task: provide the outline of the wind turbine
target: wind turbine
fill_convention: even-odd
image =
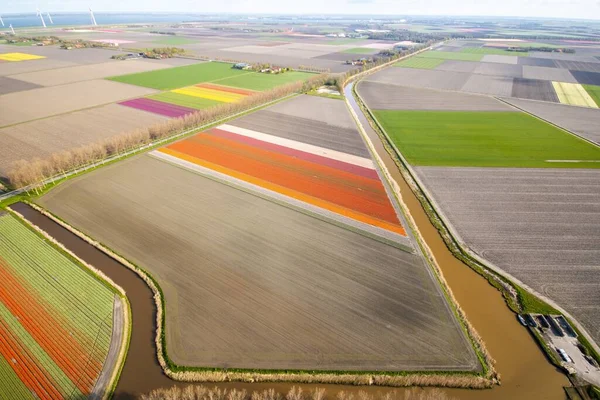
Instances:
[[[15,35],[15,32],[12,26],[12,24],[9,25],[9,26],[13,35]]]
[[[1,16],[0,17],[0,22],[4,28],[5,25],[4,22]]]
[[[50,12],[47,12],[47,16],[51,24],[54,24],[51,16],[49,13]]]
[[[96,20],[93,12],[91,8],[90,6],[89,9],[92,25],[97,26]]]
[[[38,7],[36,11],[36,16],[39,16],[41,20],[43,27],[46,28],[46,24],[44,20],[43,16]]]

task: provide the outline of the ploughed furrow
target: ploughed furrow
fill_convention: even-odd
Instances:
[[[70,332],[66,331],[55,318],[51,315],[37,302],[31,296],[23,286],[8,273],[4,265],[0,265],[0,299],[11,313],[18,319],[26,330],[76,385],[81,392],[88,393],[94,385],[95,377],[97,377],[102,367],[102,363],[95,360],[90,360],[90,355],[86,353],[70,334]]]

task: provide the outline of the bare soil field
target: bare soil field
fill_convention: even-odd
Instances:
[[[576,79],[573,76],[569,71],[565,69],[544,67],[528,66],[523,66],[523,78],[528,79],[551,81],[565,82],[570,83],[577,83]]]
[[[0,176],[4,176],[14,162],[22,159],[29,160],[35,157],[45,158],[54,153],[102,140],[126,132],[154,124],[167,118],[115,104],[108,105],[56,116],[44,119],[16,125],[0,129],[0,141],[2,145],[2,156],[0,160]]]
[[[576,133],[596,143],[600,144],[600,112],[597,110],[579,107],[573,107],[565,105],[530,101],[515,99],[503,99],[524,110],[563,128]]]
[[[44,59],[35,60],[35,62],[6,62],[0,63],[0,76],[8,76],[22,73],[47,70],[51,69],[68,67],[77,65],[76,63],[65,61],[45,58],[47,59]]]
[[[435,70],[454,72],[471,73],[478,67],[480,63],[472,61],[463,61],[449,60],[445,60],[444,62],[435,68]]]
[[[456,93],[424,89],[392,86],[385,84],[365,81],[361,81],[357,88],[361,96],[367,103],[371,109],[378,110],[439,110],[458,111],[462,110],[467,111],[512,111],[512,109],[499,101],[487,96],[480,96],[463,93]]]
[[[5,126],[20,123],[64,113],[114,102],[127,99],[156,93],[155,90],[104,80],[92,80],[53,87],[33,89],[28,91],[8,94],[0,97],[0,107],[3,111],[0,115],[0,126]]]
[[[484,62],[494,63],[509,64],[517,65],[520,57],[516,56],[498,55],[484,55],[481,61]]]
[[[472,74],[461,89],[462,91],[498,96],[510,96],[513,89],[513,78],[501,76],[482,75]]]
[[[546,59],[530,57],[519,57],[518,62],[519,65],[526,66],[547,67],[552,68],[557,67],[557,61],[552,60],[550,59]]]
[[[309,119],[348,129],[355,129],[356,125],[349,113],[347,108],[345,102],[328,98],[305,95],[301,95],[287,101],[276,104],[268,108],[268,110],[277,113],[290,116]]]
[[[462,239],[473,251],[563,307],[579,321],[596,341],[600,343],[600,170],[570,169],[460,168],[418,167],[417,171],[446,217]]]
[[[0,95],[2,95],[15,92],[19,92],[36,88],[41,87],[39,85],[21,80],[17,79],[0,76]]]
[[[10,77],[42,86],[51,86],[62,85],[75,82],[82,81],[105,78],[110,76],[123,75],[132,73],[143,72],[172,67],[172,65],[156,62],[137,60],[128,60],[119,62],[108,62],[96,64],[81,65],[63,68],[12,75]]]
[[[515,77],[520,78],[523,74],[523,67],[519,65],[508,64],[492,63],[478,63],[478,65],[473,72],[476,74],[489,75],[504,77]]]
[[[403,68],[387,68],[366,78],[367,81],[402,86],[449,90],[453,90],[457,91],[461,89],[468,80],[471,75],[467,73],[453,72],[433,70],[427,70]]]
[[[553,102],[559,102],[558,98],[551,81],[547,81],[515,78],[513,84],[512,97],[535,100]]]
[[[596,85],[600,85],[600,73],[598,72],[577,71],[573,70],[574,71],[570,71],[578,83],[583,84]]]
[[[338,125],[316,121],[312,119],[283,114],[269,110],[262,110],[232,121],[231,125],[263,133],[297,141],[371,159],[370,155],[356,127],[348,128],[343,128]],[[348,118],[347,113],[342,114],[342,118]],[[339,101],[333,99],[329,101]]]
[[[64,184],[44,197],[41,202],[53,212],[148,270],[157,278],[165,292],[167,309],[167,347],[170,355],[177,363],[202,366],[257,368],[347,370],[476,369],[478,361],[421,258],[357,234],[146,156],[142,156],[97,171]]]

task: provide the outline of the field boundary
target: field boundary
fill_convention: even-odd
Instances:
[[[593,141],[577,133],[563,127],[557,124],[545,119],[526,110],[518,106],[511,103],[503,98],[499,97],[492,96],[497,100],[508,105],[508,106],[516,109],[535,118],[555,127],[561,130],[595,146],[600,148],[600,144]],[[537,102],[545,104],[558,104],[559,106],[576,107],[584,109],[591,109],[588,107],[584,107],[575,105],[571,105],[559,103],[548,102],[536,100],[524,99],[517,99],[520,100],[524,100]]]
[[[166,335],[165,331],[166,317],[165,313],[166,303],[163,291],[154,277],[142,268],[131,262],[114,251],[80,231],[37,204],[24,201],[33,208],[83,240],[117,261],[134,272],[144,280],[154,293],[153,297],[157,311],[156,316],[156,329],[155,342],[159,364],[167,376],[176,381],[191,382],[225,382],[230,381],[253,382],[286,382],[388,386],[397,387],[422,386],[484,389],[492,386],[491,380],[475,372],[453,371],[342,371],[294,370],[279,370],[222,368],[181,366],[176,364],[169,358],[166,348]]]
[[[118,285],[101,271],[80,258],[62,244],[40,228],[32,223],[19,212],[7,206],[8,212],[16,218],[29,229],[33,231],[44,240],[49,242],[52,247],[72,260],[81,268],[90,272],[93,277],[98,279],[114,291],[124,304],[123,313],[124,321],[121,341],[114,366],[111,372],[107,385],[99,390],[100,395],[91,397],[95,399],[107,399],[111,398],[125,363],[125,360],[129,346],[132,322],[129,302],[125,291],[122,287]],[[103,372],[108,359],[103,361]],[[114,333],[114,326],[111,335],[111,337]]]
[[[390,154],[426,212],[431,222],[435,226],[446,245],[456,258],[462,261],[485,278],[502,293],[510,309],[516,313],[522,312],[524,307],[523,302],[528,301],[537,305],[553,308],[566,316],[579,332],[583,333],[586,343],[582,343],[594,353],[596,359],[600,359],[600,349],[585,329],[575,319],[552,300],[538,293],[527,285],[493,264],[473,253],[451,225],[423,183],[383,128],[375,116],[358,93],[355,85],[353,92],[358,99],[361,107],[365,110],[374,129],[384,142],[384,146]],[[546,351],[545,347],[540,343],[541,348]],[[561,130],[572,133],[558,126]],[[551,360],[555,360],[550,353]],[[558,367],[563,368],[559,363]],[[525,297],[534,297],[530,299]]]

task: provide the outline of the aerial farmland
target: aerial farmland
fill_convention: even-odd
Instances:
[[[481,366],[431,271],[413,243],[403,217],[388,194],[343,101],[303,95],[175,143],[146,155],[77,179],[45,195],[40,204],[150,271],[164,288],[167,306],[167,349],[174,362],[182,365],[253,369],[386,370],[444,370],[477,371]],[[398,306],[404,310],[401,314],[390,311]],[[354,319],[356,313],[370,318]],[[145,244],[155,242],[150,252]],[[344,135],[332,135],[333,130]]]
[[[598,273],[600,220],[597,212],[600,175],[600,151],[597,134],[598,106],[594,99],[595,90],[582,77],[599,67],[600,62],[589,55],[506,51],[496,41],[493,47],[474,42],[457,41],[415,57],[425,60],[444,60],[438,65],[400,62],[396,66],[372,75],[358,85],[358,93],[409,166],[414,175],[458,240],[475,255],[569,312],[595,341],[600,340],[598,298],[600,279]],[[469,85],[474,79],[490,81],[476,89]],[[589,51],[598,54],[600,50],[592,46]],[[583,76],[575,68],[588,70]]]

